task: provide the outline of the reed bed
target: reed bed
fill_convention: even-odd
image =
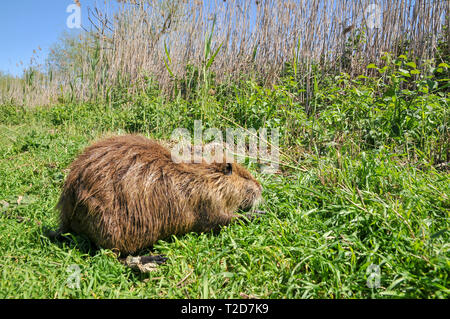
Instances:
[[[189,1],[185,0],[129,0],[114,2],[106,2],[89,10],[89,22],[80,35],[65,38],[64,46],[56,46],[44,65],[30,65],[22,79],[2,77],[0,103],[12,103],[24,105],[46,105],[64,101],[115,100],[119,91],[130,97],[153,86],[170,96],[177,92],[188,98],[192,88],[202,85],[206,88],[247,77],[255,78],[265,85],[275,84],[286,67],[292,68],[299,86],[305,89],[302,99],[306,101],[311,94],[312,81],[317,73],[334,73],[365,74],[367,64],[377,62],[385,51],[398,54],[408,51],[419,62],[436,56],[438,37],[448,37],[448,16],[449,2],[440,0],[358,0],[258,0],[254,1],[236,0]]]

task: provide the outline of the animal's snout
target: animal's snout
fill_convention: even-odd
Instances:
[[[253,187],[247,190],[247,196],[241,204],[239,208],[243,211],[247,212],[252,210],[253,212],[255,209],[263,201],[262,194],[262,187],[258,184],[257,183],[257,187],[253,188]]]

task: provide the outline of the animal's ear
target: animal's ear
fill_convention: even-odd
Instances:
[[[214,166],[217,171],[218,172],[222,173],[225,175],[232,175],[233,168],[232,163],[215,163]]]
[[[232,163],[224,163],[223,166],[223,173],[226,175],[230,175],[232,174],[233,166],[232,168]]]

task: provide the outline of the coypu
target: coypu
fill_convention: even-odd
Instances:
[[[153,245],[157,240],[190,232],[208,232],[226,225],[240,215],[235,214],[237,210],[249,211],[261,197],[262,187],[245,168],[235,163],[175,163],[171,157],[171,152],[157,142],[138,135],[127,135],[107,138],[99,141],[86,148],[71,165],[57,207],[60,213],[60,226],[57,234],[69,232],[84,234],[99,247],[116,250],[123,254],[128,255]]]

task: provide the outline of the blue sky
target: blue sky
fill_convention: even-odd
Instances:
[[[0,71],[14,75],[21,75],[23,68],[28,65],[35,49],[37,53],[37,62],[44,62],[50,46],[57,41],[58,37],[64,32],[77,32],[77,29],[69,29],[66,24],[67,19],[71,13],[66,12],[67,6],[74,3],[72,0],[16,0],[12,1],[1,1],[0,8]],[[95,0],[81,0],[82,8],[82,25],[88,25],[87,14],[87,7],[93,7]],[[37,50],[39,46],[43,51]],[[19,65],[21,60],[24,65]]]

